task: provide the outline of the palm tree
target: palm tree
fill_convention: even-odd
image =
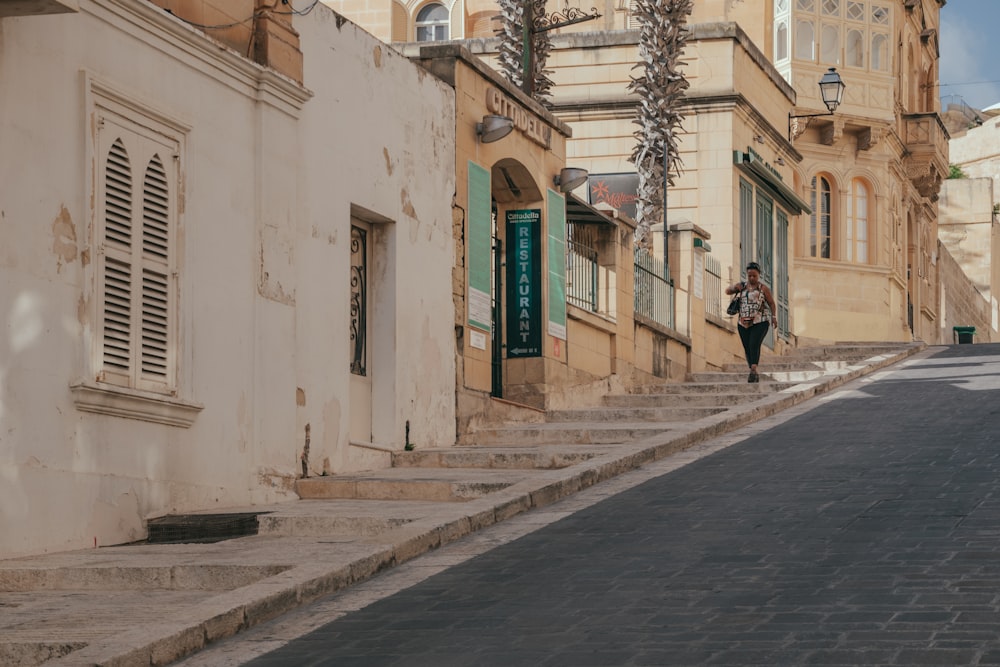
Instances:
[[[637,117],[634,122],[640,127],[634,133],[637,143],[630,160],[636,165],[639,177],[637,216],[636,245],[648,249],[651,243],[649,231],[651,224],[665,219],[667,185],[672,186],[674,176],[680,172],[681,164],[675,131],[680,127],[683,117],[678,108],[680,99],[690,84],[679,70],[684,64],[679,58],[688,37],[686,21],[693,8],[693,0],[635,0],[635,16],[640,26],[639,61],[633,69],[642,69],[642,75],[633,78],[627,90],[639,96]]]

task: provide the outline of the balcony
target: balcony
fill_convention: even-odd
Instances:
[[[947,177],[948,169],[948,145],[949,135],[939,115],[932,113],[904,114],[902,118],[902,137],[907,153],[904,159],[904,166],[907,176],[922,196],[936,199],[943,179]]]

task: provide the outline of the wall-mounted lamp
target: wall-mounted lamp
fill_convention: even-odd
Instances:
[[[844,91],[846,87],[836,69],[831,67],[823,76],[819,82],[822,99],[829,112],[823,113],[819,113],[796,115],[789,113],[789,141],[793,140],[792,129],[792,120],[798,118],[808,118],[832,115],[842,102]]]
[[[787,165],[783,157],[779,156],[778,156],[775,161],[778,165],[783,166]]]
[[[759,144],[763,144],[765,141],[764,137],[761,135],[755,135],[754,137],[754,141]]]
[[[562,169],[553,179],[554,183],[562,193],[568,193],[580,186],[589,178],[589,173],[586,169],[566,167]]]
[[[510,117],[489,114],[484,116],[482,122],[476,124],[476,132],[479,136],[482,143],[489,143],[497,141],[508,135],[514,129],[514,122]]]

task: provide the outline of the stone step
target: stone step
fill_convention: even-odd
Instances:
[[[832,375],[849,372],[846,368],[839,370],[806,370],[784,371],[770,371],[764,370],[760,372],[760,379],[761,383],[772,381],[795,384],[805,382],[810,382],[818,379],[826,375]]]
[[[894,354],[905,349],[909,345],[901,343],[902,344],[848,344],[798,348],[789,351],[783,358],[829,359],[846,359],[861,360],[885,354]]]
[[[716,406],[729,407],[759,400],[761,396],[761,390],[738,392],[733,392],[731,386],[725,385],[724,391],[704,392],[687,392],[610,395],[604,397],[604,404],[609,407],[672,407],[687,406],[710,407]]]
[[[38,568],[18,567],[15,560],[0,569],[0,591],[15,592],[50,590],[68,590],[126,591],[136,590],[181,591],[228,591],[237,589],[286,571],[293,566],[276,564],[270,565],[181,564],[160,562],[150,559],[150,563],[138,565],[123,565],[113,562],[83,566],[59,566]]]
[[[456,468],[388,468],[374,471],[300,479],[296,481],[296,491],[301,499],[423,500],[446,502],[464,501],[481,497],[508,487],[520,481],[533,472],[529,470],[491,470]]]
[[[654,407],[610,407],[551,411],[548,416],[550,423],[577,423],[583,421],[595,421],[615,423],[624,421],[629,422],[678,422],[695,421],[719,412],[724,411],[726,406],[676,406]]]
[[[851,361],[845,360],[810,361],[800,360],[787,360],[783,358],[779,360],[763,360],[758,366],[758,372],[763,373],[797,371],[825,371],[840,370],[853,365]],[[734,363],[724,365],[723,372],[748,373],[746,363],[740,364]]]
[[[747,379],[749,371],[745,367],[738,372],[713,371],[699,372],[689,374],[689,380],[694,383],[700,384],[705,383],[728,385],[725,391],[731,391],[732,386],[736,384],[748,384]],[[810,373],[815,377],[819,377],[825,373],[821,370],[813,371],[798,371],[801,373]],[[767,392],[775,391],[775,388],[770,386],[760,390]],[[777,375],[766,374],[772,379],[778,379]],[[762,375],[761,379],[761,383],[765,383],[767,378]],[[790,380],[781,380],[786,382]]]
[[[511,446],[617,444],[630,442],[668,431],[670,427],[662,423],[653,423],[645,422],[612,424],[605,422],[578,423],[554,423],[515,425],[477,430],[460,438],[460,444],[472,446],[491,446],[500,445]]]
[[[561,447],[557,445],[545,445],[536,447],[511,447],[463,446],[395,452],[392,458],[392,467],[515,469],[561,469],[583,462],[610,451],[611,447],[589,447],[583,452],[577,447]]]
[[[725,382],[689,382],[647,386],[636,388],[631,395],[666,395],[707,394],[715,393],[722,394],[745,394],[753,396],[755,400],[760,398],[759,394],[766,394],[783,390],[795,385],[796,383],[765,382],[763,378],[761,383],[751,384],[746,382],[747,370],[737,375],[729,373]]]
[[[260,522],[260,535],[275,537],[325,537],[350,536],[374,537],[411,522],[413,518],[385,516],[348,516],[337,514],[315,516],[262,516]]]

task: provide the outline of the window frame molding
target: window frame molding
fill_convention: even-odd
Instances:
[[[192,382],[193,364],[190,347],[191,330],[189,318],[184,317],[181,305],[188,302],[186,282],[182,280],[185,252],[180,244],[184,236],[184,179],[187,142],[192,126],[171,115],[160,111],[136,94],[127,92],[83,69],[81,74],[87,123],[84,144],[84,176],[88,205],[83,254],[91,260],[85,264],[82,286],[82,301],[87,307],[82,327],[83,356],[80,376],[68,384],[74,404],[79,411],[123,417],[173,426],[189,427],[204,406],[188,396]],[[103,357],[103,335],[101,331],[101,263],[99,255],[103,244],[104,211],[99,208],[101,175],[106,166],[100,148],[100,117],[105,114],[119,118],[146,131],[161,135],[176,143],[177,153],[172,159],[171,169],[176,169],[176,191],[170,194],[170,202],[176,209],[172,216],[171,245],[174,256],[171,262],[173,302],[170,306],[174,321],[171,326],[173,354],[172,382],[161,390],[152,391],[138,382],[126,386],[102,381]],[[147,167],[143,163],[138,170],[140,183]],[[133,276],[141,282],[141,264]],[[137,237],[142,236],[141,218]]]
[[[452,32],[453,10],[454,8],[447,3],[440,0],[430,0],[419,5],[415,8],[412,14],[413,18],[413,33],[414,41],[423,44],[450,40]],[[420,22],[420,14],[433,6],[440,7],[445,10],[447,16],[445,20]],[[433,35],[431,40],[419,40],[419,33],[421,28],[427,28],[432,29]],[[446,27],[446,34],[443,39],[438,39],[436,33],[439,27]]]
[[[849,188],[845,192],[845,213],[843,221],[844,249],[842,260],[858,265],[869,265],[875,262],[875,248],[873,236],[873,231],[876,227],[877,200],[871,178],[859,175],[853,175],[849,180]],[[863,244],[859,243],[857,232],[859,219],[856,217],[857,199],[854,188],[859,184],[865,189],[865,215],[864,219],[865,233],[865,239]],[[856,257],[859,245],[864,245],[866,257],[863,261]]]
[[[838,179],[828,171],[815,171],[809,180],[808,190],[813,213],[802,216],[804,223],[802,257],[823,262],[837,261],[839,247],[838,240],[838,233],[842,224],[839,218],[841,190]],[[828,245],[829,251],[829,256],[822,255],[820,248],[822,221],[822,206],[820,202],[820,179],[826,180],[830,188],[829,197]],[[814,218],[816,223],[817,254],[812,254],[813,228],[813,222]]]

